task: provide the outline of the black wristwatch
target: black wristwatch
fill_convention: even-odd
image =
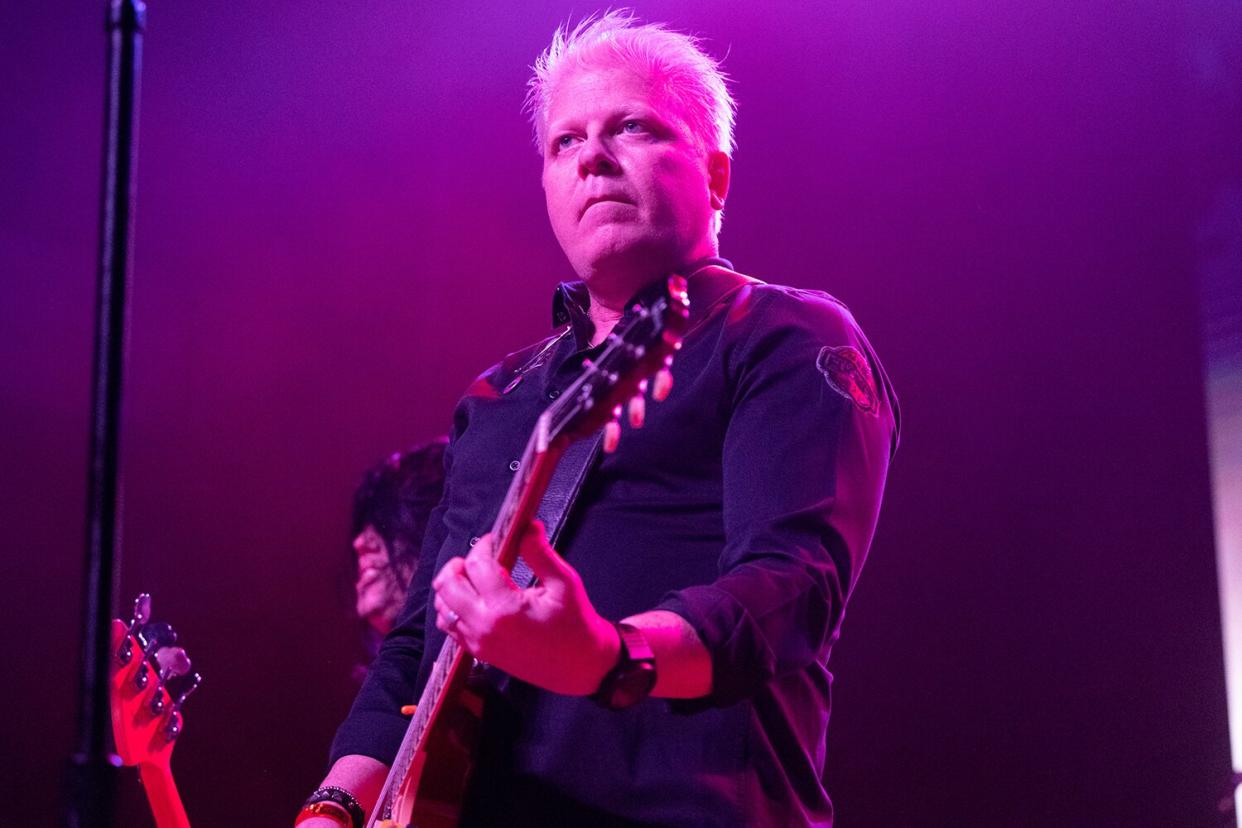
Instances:
[[[646,698],[655,686],[657,678],[655,659],[643,633],[637,628],[629,624],[614,622],[620,638],[620,650],[617,663],[604,677],[599,688],[591,698],[608,709],[618,710],[630,707]]]

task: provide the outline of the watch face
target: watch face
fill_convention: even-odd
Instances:
[[[650,661],[630,662],[618,673],[609,698],[609,706],[617,709],[629,707],[646,698],[654,687],[657,678],[654,666]]]
[[[604,679],[594,698],[598,702],[611,709],[621,709],[632,706],[647,697],[654,688],[657,678],[654,656],[645,638],[639,629],[624,623],[615,623],[621,642],[621,648],[617,665]]]

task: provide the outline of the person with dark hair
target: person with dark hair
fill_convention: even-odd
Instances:
[[[416,571],[423,539],[431,512],[440,501],[444,484],[444,454],[448,439],[443,437],[391,456],[366,471],[354,496],[351,526],[352,546],[351,565],[356,615],[366,624],[367,657],[373,658],[383,637],[390,631],[405,599],[407,588]]]

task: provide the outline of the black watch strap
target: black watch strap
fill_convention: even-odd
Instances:
[[[657,677],[654,655],[642,631],[630,624],[614,622],[620,641],[620,650],[617,663],[605,676],[592,698],[605,707],[616,710],[627,708],[645,699],[655,686]]]

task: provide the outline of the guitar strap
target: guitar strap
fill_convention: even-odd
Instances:
[[[585,480],[601,453],[602,430],[591,437],[571,443],[562,456],[553,473],[538,510],[536,516],[544,525],[551,545],[555,546],[569,514],[572,510]],[[529,566],[519,556],[512,569],[511,578],[519,589],[527,588],[534,582],[535,576]]]
[[[602,430],[590,438],[574,442],[566,450],[553,473],[536,516],[544,524],[551,545],[555,545],[573,508],[585,480],[601,454]],[[708,309],[733,289],[746,284],[756,284],[757,280],[718,265],[709,265],[693,272],[690,286],[692,323],[703,319]],[[534,582],[535,576],[529,566],[519,556],[511,571],[512,580],[519,589],[527,588]]]

